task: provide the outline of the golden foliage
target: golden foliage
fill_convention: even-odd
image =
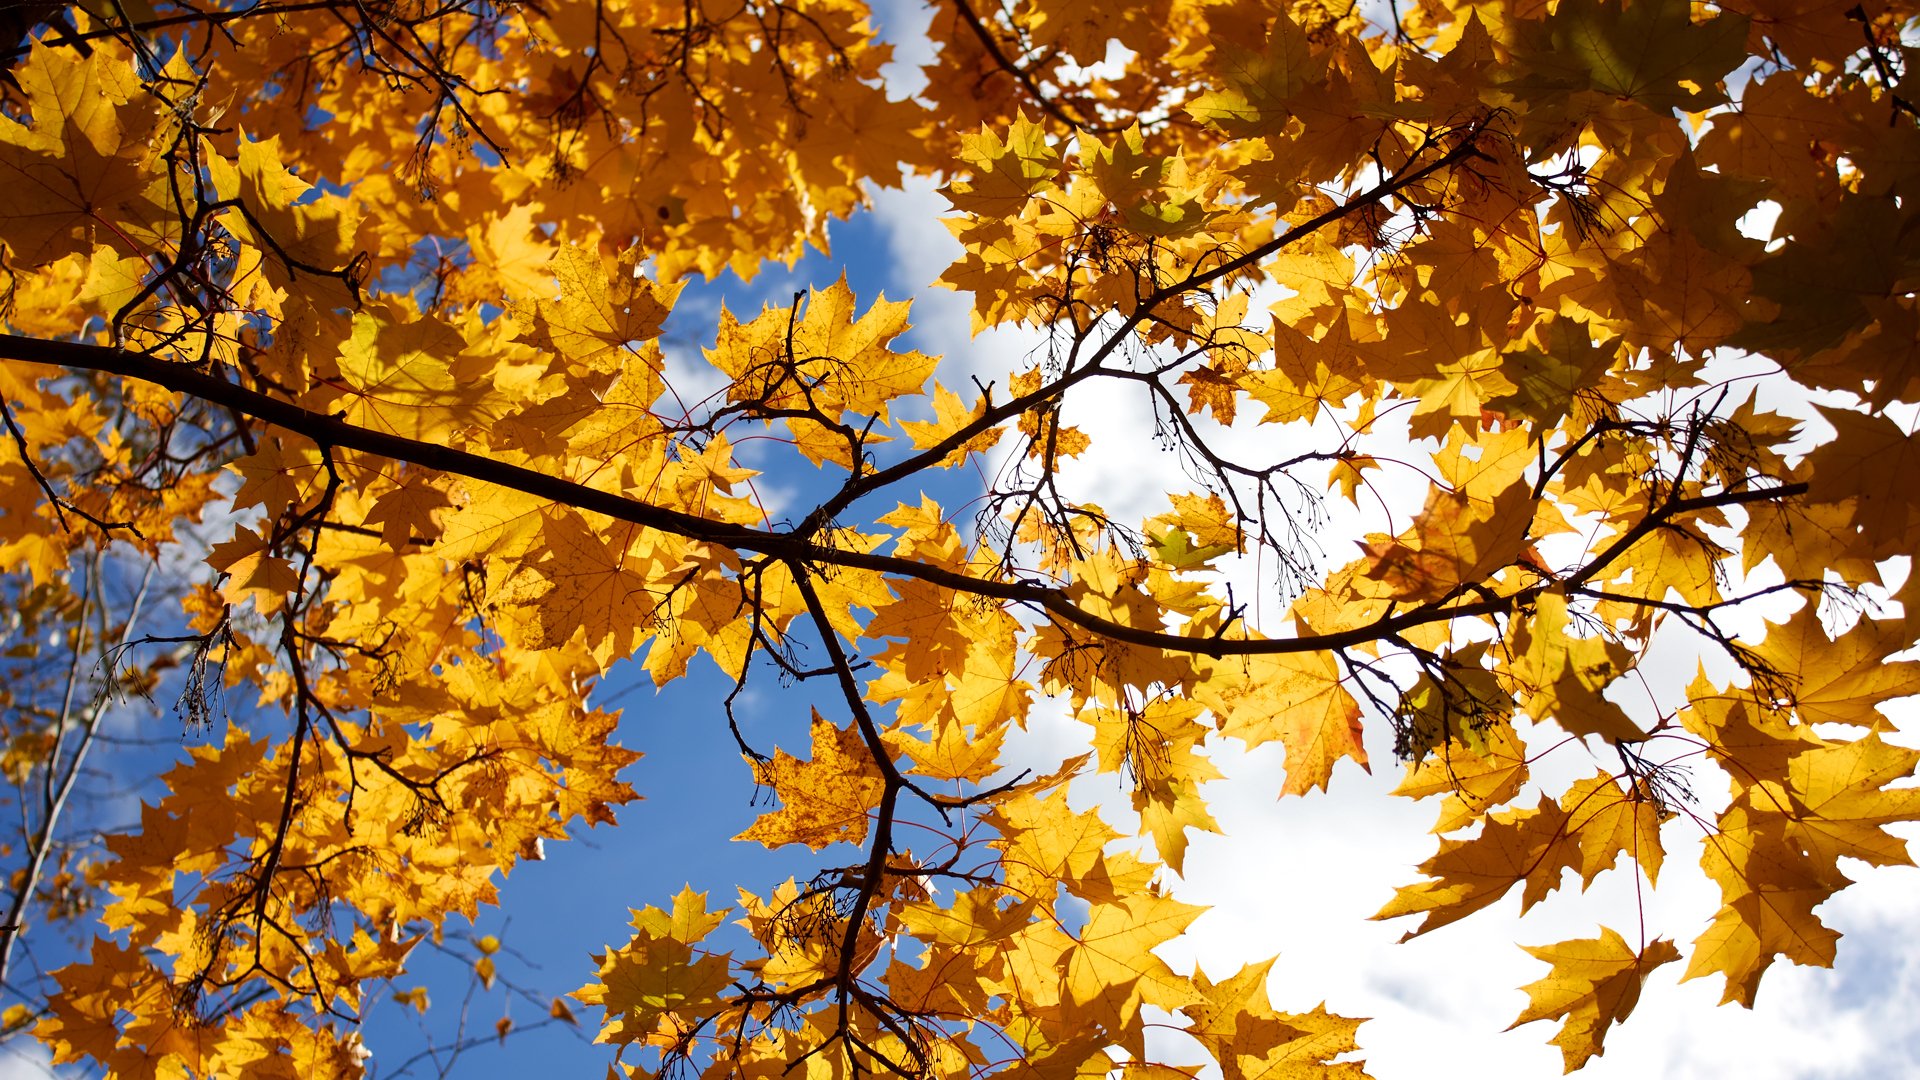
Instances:
[[[363,1075],[358,1019],[371,999],[437,1017],[409,955],[497,901],[503,875],[630,801],[631,730],[592,703],[610,671],[667,684],[704,656],[733,684],[722,710],[767,807],[737,838],[825,860],[815,876],[646,907],[573,996],[629,1071],[733,1078],[952,1077],[1362,1077],[1356,1019],[1271,1005],[1266,961],[1219,982],[1162,955],[1202,913],[1179,896],[1225,757],[1280,743],[1285,796],[1359,782],[1389,744],[1408,769],[1395,794],[1440,800],[1437,851],[1374,917],[1421,916],[1422,935],[1504,902],[1599,903],[1560,886],[1621,874],[1639,897],[1686,847],[1724,901],[1690,946],[1641,929],[1528,950],[1552,966],[1517,1023],[1554,1018],[1569,1071],[1595,1057],[1654,969],[1678,959],[1746,1006],[1775,959],[1830,965],[1839,933],[1816,913],[1860,865],[1910,863],[1891,826],[1920,816],[1890,703],[1915,693],[1920,495],[1915,484],[1920,193],[1913,4],[1564,0],[1528,5],[1420,0],[1382,26],[1318,3],[934,4],[923,92],[899,96],[864,1],[158,4],[15,5],[0,98],[0,569],[3,773],[25,814],[8,867],[4,1039],[32,1031],[60,1062],[118,1075]],[[936,283],[965,294],[974,330],[1024,326],[1048,345],[989,380],[907,347],[909,304],[856,296],[845,275],[742,320],[696,283],[827,250],[828,228],[911,174],[942,185],[959,254]],[[111,711],[164,694],[189,732],[132,827],[90,842],[71,802]],[[825,691],[759,749],[732,710],[767,671]],[[1155,440],[1186,474],[1166,495],[1079,490],[1084,475]],[[21,940],[51,923],[85,941],[57,971],[23,974]],[[961,511],[931,498],[932,470],[971,467],[983,486]],[[1103,433],[1102,388],[1153,417],[1131,440]],[[490,934],[463,960],[490,991],[512,951]],[[1168,1060],[1146,1030],[1172,1016],[1205,1060]],[[499,1020],[497,1041],[576,1016],[546,991],[533,1024]],[[1023,729],[1080,730],[1082,744],[1040,761]],[[1567,786],[1539,758],[1583,752],[1604,765]],[[1703,666],[1684,688],[1648,660],[1679,648]]]

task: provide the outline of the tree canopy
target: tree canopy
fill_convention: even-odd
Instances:
[[[1570,1072],[1588,1062],[1661,964],[1723,981],[1725,1002],[1749,1005],[1774,961],[1830,965],[1838,936],[1815,911],[1866,865],[1910,862],[1890,824],[1920,818],[1915,762],[1882,705],[1920,690],[1912,553],[1919,547],[1920,9],[1909,0],[1425,0],[1341,8],[1313,0],[932,0],[924,88],[904,94],[862,0],[118,0],[6,7],[0,141],[0,594],[5,595],[4,772],[22,819],[6,839],[5,1028],[112,1076],[363,1075],[358,1018],[420,945],[493,901],[503,874],[637,797],[620,772],[638,756],[594,695],[623,660],[661,685],[711,663],[733,683],[712,724],[756,681],[815,683],[827,692],[770,740],[733,726],[745,763],[715,762],[715,785],[767,796],[740,842],[805,849],[817,872],[719,897],[663,887],[578,970],[570,1006],[634,1075],[773,1078],[1361,1077],[1358,1020],[1268,993],[1266,957],[1233,974],[1177,969],[1158,953],[1201,913],[1176,894],[1222,756],[1280,743],[1288,797],[1403,769],[1395,795],[1434,803],[1434,852],[1376,914],[1425,935],[1520,894],[1521,909],[1611,875],[1705,874],[1723,897],[1698,930],[1595,907],[1590,936],[1528,949],[1544,966],[1516,1023],[1548,1021]],[[974,330],[1020,328],[1032,350],[989,360],[906,350],[909,307],[829,279],[755,313],[684,303],[689,282],[792,264],[884,187],[932,177],[963,253],[938,280],[970,300]],[[170,763],[134,828],[93,837],[71,815],[107,715],[142,703]],[[1148,449],[1177,457],[1187,479],[1142,520],[1109,515],[1074,463]],[[1050,709],[1079,722],[1084,746],[1051,762],[1020,759],[1008,736]],[[1154,423],[1121,446],[1094,441],[1084,416],[1116,397],[1146,402]],[[91,942],[57,970],[28,971],[23,950],[64,927]],[[798,503],[772,507],[753,477],[806,469]],[[1367,760],[1363,725],[1390,725],[1400,764]],[[1599,763],[1569,786],[1540,770],[1546,757]],[[1676,680],[1649,661],[1679,649],[1697,675]],[[1117,775],[1131,804],[1089,803]],[[1147,1028],[1184,1028],[1179,1055]]]

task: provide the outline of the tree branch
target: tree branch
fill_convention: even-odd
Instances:
[[[767,555],[787,562],[831,565],[920,580],[959,592],[1037,607],[1067,623],[1108,639],[1145,647],[1212,656],[1291,654],[1351,647],[1433,623],[1500,613],[1524,605],[1554,582],[1461,604],[1427,603],[1346,631],[1289,638],[1248,639],[1183,635],[1126,625],[1089,613],[1074,603],[1065,590],[1034,581],[979,578],[912,559],[827,547],[803,531],[769,531],[706,518],[612,493],[462,450],[367,429],[230,383],[184,365],[105,346],[0,335],[0,359],[99,371],[149,382],[222,406],[304,436],[319,444],[350,449],[442,471],[689,539]],[[1793,497],[1806,493],[1807,484],[1794,483],[1668,502],[1567,581],[1582,585],[1620,555],[1635,539],[1677,515],[1722,506]]]

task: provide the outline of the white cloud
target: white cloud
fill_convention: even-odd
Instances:
[[[894,46],[893,60],[882,69],[882,76],[890,92],[897,96],[910,96],[918,93],[926,86],[926,78],[920,67],[932,61],[935,55],[934,41],[928,32],[933,12],[932,5],[913,0],[879,0],[872,4],[873,20],[878,37]]]
[[[0,1045],[0,1080],[47,1080],[75,1074],[68,1070],[57,1069],[53,1066],[50,1051],[43,1045],[27,1037],[16,1037]]]

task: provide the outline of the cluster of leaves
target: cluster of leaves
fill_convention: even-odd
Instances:
[[[643,911],[579,992],[630,1071],[732,1077],[1195,1075],[1146,1038],[1152,1017],[1173,1015],[1227,1080],[1358,1074],[1354,1019],[1274,1008],[1261,962],[1219,983],[1158,956],[1200,913],[1171,895],[1192,835],[1219,830],[1202,795],[1220,752],[1281,743],[1287,795],[1326,788],[1343,758],[1367,766],[1362,717],[1391,725],[1409,770],[1399,795],[1441,799],[1438,851],[1378,914],[1437,930],[1522,890],[1522,907],[1612,870],[1650,890],[1685,825],[1725,902],[1688,950],[1642,927],[1530,950],[1551,967],[1519,1021],[1555,1020],[1569,1070],[1596,1055],[1654,967],[1682,958],[1746,1005],[1773,960],[1830,964],[1836,935],[1813,910],[1849,882],[1839,860],[1908,861],[1886,824],[1920,816],[1884,702],[1917,691],[1914,552],[1920,184],[1911,2],[1617,0],[1411,5],[1383,27],[1317,3],[935,4],[925,92],[898,100],[860,0],[162,3],[31,8],[2,91],[0,565],[13,606],[4,774],[25,793],[0,971],[39,922],[95,919],[91,951],[35,983],[5,1023],[112,1075],[361,1074],[360,1013],[420,942],[491,902],[504,872],[636,796],[594,686],[625,658],[665,684],[704,654],[742,689],[757,670],[829,687],[835,706],[806,723],[807,758],[738,742],[773,804],[740,840],[857,855],[808,879],[740,893],[745,955],[709,941],[730,914],[692,892]],[[670,383],[662,338],[685,279],[786,261],[907,172],[942,177],[962,255],[941,282],[972,297],[975,325],[1037,329],[1045,347],[967,397],[935,381],[937,358],[897,349],[907,305],[857,301],[844,279],[745,320],[724,310],[702,356],[724,388],[693,402]],[[115,696],[167,687],[213,736],[170,770],[136,827],[89,849],[61,821]],[[1118,521],[1068,481],[1094,439],[1068,420],[1100,387],[1143,397],[1194,483],[1145,521]],[[822,477],[814,504],[773,521],[735,449],[748,438],[787,444]],[[1419,508],[1330,568],[1313,542],[1321,499],[1399,506]],[[1004,747],[1050,701],[1088,728],[1087,753],[1022,771]],[[969,530],[918,490],[930,471],[976,463],[991,477]],[[1069,793],[1104,773],[1128,783],[1141,835],[1127,838]],[[1661,688],[1637,668],[1675,640],[1693,641],[1712,665],[1688,688]],[[1611,764],[1562,790],[1541,790],[1538,759],[1576,742]],[[1285,614],[1256,626],[1231,583],[1256,557]],[[1689,770],[1723,771],[1729,797],[1700,805]],[[1768,410],[1813,393],[1823,404],[1803,423]]]

